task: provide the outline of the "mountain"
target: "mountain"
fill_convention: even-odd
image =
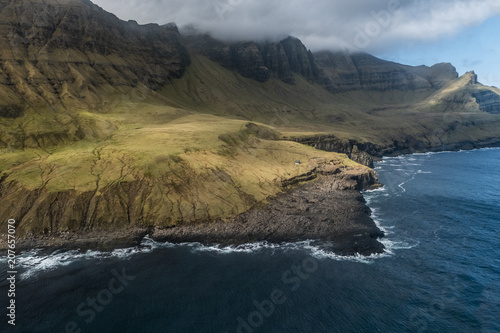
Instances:
[[[341,179],[332,183],[354,190],[376,183],[373,171],[351,160],[370,166],[374,157],[420,151],[473,148],[500,144],[500,90],[480,84],[473,71],[460,76],[451,64],[412,67],[382,60],[370,55],[327,52],[311,53],[299,39],[290,37],[280,41],[219,41],[205,34],[181,34],[175,25],[139,25],[134,21],[125,22],[86,0],[0,0],[0,222],[0,227],[15,216],[19,238],[62,235],[68,232],[115,232],[121,230],[158,230],[217,220],[227,221],[300,183],[325,176]]]
[[[255,42],[251,41],[230,43],[216,40],[208,35],[194,34],[183,37],[186,43],[193,54],[199,54],[207,57],[213,61],[228,69],[237,71],[242,76],[253,79],[260,82],[265,82],[272,77],[278,78],[286,83],[295,84],[294,73],[311,80],[316,80],[318,77],[318,70],[312,53],[303,45],[301,41],[293,37],[289,37],[279,42]]]
[[[367,54],[360,53],[351,55],[343,53],[320,52],[315,55],[316,62],[323,73],[323,83],[328,90],[334,93],[357,90],[379,91],[396,90],[408,91],[411,90],[417,91],[422,90],[436,90],[441,88],[448,82],[458,77],[456,70],[451,64],[444,63],[435,65],[431,67],[423,66],[415,67],[402,65],[395,63],[382,60]]]
[[[123,22],[88,1],[75,0],[47,1],[28,0],[12,1],[1,0],[0,5],[0,41],[2,64],[0,75],[1,101],[3,109],[9,109],[8,114],[12,117],[26,107],[35,106],[44,106],[68,108],[99,108],[107,102],[103,100],[103,95],[116,94],[124,94],[128,88],[136,88],[143,85],[149,89],[153,89],[181,76],[189,63],[189,55],[181,43],[179,34],[175,25],[160,26],[153,24],[142,26],[133,21]]]
[[[451,64],[436,64],[430,68],[425,66],[413,67],[382,60],[365,53],[348,54],[343,52],[330,52],[326,51],[312,54],[300,40],[292,37],[287,38],[278,42],[256,42],[252,41],[240,42],[224,42],[215,39],[206,34],[194,34],[183,36],[184,40],[191,53],[205,56],[228,69],[237,71],[241,75],[263,83],[273,77],[293,85],[295,82],[294,73],[314,82],[321,84],[329,91],[333,93],[361,90],[370,91],[405,90],[437,90],[441,88],[448,82],[458,77],[456,70]]]

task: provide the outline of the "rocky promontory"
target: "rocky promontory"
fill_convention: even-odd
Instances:
[[[371,213],[359,190],[380,186],[373,171],[365,169],[340,169],[332,165],[324,165],[311,172],[309,176],[314,181],[300,182],[296,186],[284,184],[288,189],[269,199],[269,203],[261,203],[231,219],[177,225],[172,227],[130,227],[125,229],[63,232],[46,235],[34,235],[18,241],[18,249],[44,248],[49,250],[60,249],[94,249],[109,250],[121,247],[138,246],[146,234],[156,241],[177,243],[192,242],[200,242],[206,244],[233,245],[264,241],[277,243],[312,240],[324,250],[344,255],[362,254],[367,255],[383,252],[384,246],[376,240],[384,235],[370,217]]]
[[[384,246],[376,240],[384,235],[370,217],[371,211],[366,205],[363,197],[359,191],[366,188],[379,185],[373,173],[343,172],[319,175],[317,180],[311,183],[307,183],[282,193],[271,199],[268,205],[259,205],[229,221],[185,226],[179,228],[157,229],[152,235],[153,239],[177,243],[182,242],[200,242],[212,244],[216,243],[225,245],[249,243],[259,241],[268,241],[274,243],[314,240],[320,244],[325,250],[345,255],[361,254],[366,255],[383,252]]]

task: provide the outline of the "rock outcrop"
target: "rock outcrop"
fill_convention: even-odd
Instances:
[[[380,236],[358,191],[377,182],[373,172],[338,155],[314,150],[295,141],[327,151],[341,152],[363,165],[372,166],[374,158],[411,152],[478,148],[500,144],[500,91],[480,85],[472,71],[457,79],[456,69],[449,64],[413,67],[384,61],[366,54],[312,53],[297,39],[290,37],[280,41],[221,42],[206,35],[181,35],[174,25],[138,25],[135,21],[124,22],[86,0],[0,0],[0,228],[9,218],[16,218],[17,236],[31,246],[57,246],[61,244],[119,244],[138,241],[148,232],[158,239],[234,243],[259,240],[282,241],[316,238],[335,244],[329,248],[342,253],[375,253],[383,249],[375,238]],[[296,136],[282,142],[280,131]],[[319,166],[325,161],[333,162],[329,167]]]
[[[457,78],[458,74],[455,69],[451,64],[438,64],[431,67],[421,66],[415,67],[402,65],[387,61],[382,60],[368,54],[362,53],[349,54],[340,52],[336,53],[328,52],[320,52],[314,54],[315,59],[317,66],[320,70],[321,82],[326,89],[333,93],[355,91],[384,91],[399,90],[403,91],[430,90],[436,90],[442,87],[449,81]]]
[[[354,140],[344,140],[332,135],[318,135],[320,136],[302,137],[293,137],[289,138],[287,137],[284,139],[294,141],[314,147],[317,149],[332,152],[343,153],[356,162],[369,167],[373,168],[374,157],[381,157],[380,147],[372,143],[368,142],[361,143]]]
[[[300,75],[312,82],[320,83],[329,91],[333,93],[356,91],[390,91],[394,90],[411,91],[426,90],[430,92],[440,89],[451,80],[456,79],[458,74],[453,66],[447,63],[437,64],[431,67],[423,66],[413,67],[382,60],[364,53],[351,54],[340,52],[320,52],[313,54],[298,39],[290,37],[278,42],[223,42],[206,35],[192,33],[184,36],[184,40],[191,52],[204,55],[217,62],[224,67],[236,71],[243,76],[262,82],[268,81],[270,77],[275,77],[289,84],[295,84],[294,74]]]
[[[418,137],[410,135],[400,139],[396,139],[389,143],[385,144],[376,144],[369,142],[359,142],[355,140],[349,140],[341,139],[332,135],[319,135],[307,137],[293,137],[285,139],[312,146],[318,149],[333,152],[343,153],[356,162],[373,168],[375,160],[379,160],[384,156],[396,156],[404,154],[420,153],[425,152],[453,151],[477,149],[488,147],[500,147],[500,138],[495,137],[476,141],[467,140],[454,142],[445,142],[437,143],[427,140],[424,136]]]
[[[322,249],[345,255],[361,254],[366,255],[383,252],[384,246],[376,239],[385,236],[369,217],[371,213],[364,200],[359,190],[378,183],[372,174],[362,173],[343,173],[331,175],[321,175],[318,181],[297,187],[272,199],[268,206],[262,207],[257,206],[230,221],[213,223],[208,225],[193,225],[180,228],[160,229],[155,230],[151,237],[160,241],[181,242],[189,242],[202,240],[206,243],[237,244],[260,241],[266,241],[277,243],[295,241],[314,240]]]
[[[479,106],[482,111],[494,114],[500,114],[500,95],[490,90],[480,90],[472,94]]]
[[[185,43],[192,52],[206,56],[212,60],[217,62],[224,67],[236,71],[243,76],[262,82],[268,81],[270,77],[275,77],[289,84],[294,84],[295,80],[292,73],[301,75],[310,80],[317,80],[319,72],[314,61],[314,57],[310,51],[303,45],[301,41],[293,37],[289,37],[279,42],[225,42],[219,41],[207,35],[199,35],[196,34],[184,36]]]

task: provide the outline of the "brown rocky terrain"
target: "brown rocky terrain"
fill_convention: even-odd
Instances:
[[[222,222],[192,225],[180,228],[174,228],[158,230],[153,233],[153,238],[161,241],[180,242],[202,241],[206,243],[231,244],[238,244],[265,241],[276,243],[310,240],[320,241],[321,245],[325,250],[346,255],[353,255],[357,253],[365,255],[383,252],[384,246],[376,240],[385,235],[374,224],[370,217],[370,211],[359,191],[370,187],[379,185],[373,173],[345,172],[338,170],[334,172],[323,172],[316,181],[289,190],[272,199],[268,205],[255,207],[240,215],[230,222]]]

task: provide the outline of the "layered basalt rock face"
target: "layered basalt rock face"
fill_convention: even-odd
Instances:
[[[492,91],[487,90],[483,90],[472,94],[479,106],[482,111],[494,114],[500,114],[500,96],[496,93]]]
[[[186,43],[192,52],[206,56],[212,60],[217,62],[224,67],[236,71],[243,76],[261,82],[265,82],[272,77],[278,78],[284,82],[290,84],[296,83],[292,73],[300,75],[311,80],[317,80],[319,73],[312,54],[297,38],[290,37],[278,42],[255,42],[251,41],[243,42],[223,42],[215,39],[207,35],[189,35],[184,37]]]
[[[314,55],[318,67],[321,71],[321,81],[325,88],[332,93],[364,90],[367,91],[382,91],[399,90],[403,91],[416,90],[436,90],[441,88],[448,82],[458,77],[456,70],[451,64],[445,63],[435,65],[431,67],[423,66],[413,67],[382,60],[368,54],[360,53],[351,54],[346,53],[321,52]]]

